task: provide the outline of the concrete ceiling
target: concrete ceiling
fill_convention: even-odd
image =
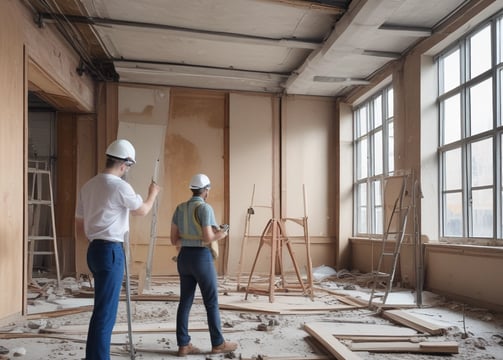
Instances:
[[[54,23],[83,58],[81,71],[89,71],[102,80],[117,79],[121,82],[216,89],[328,96],[342,96],[355,87],[365,85],[373,74],[389,62],[395,60],[422,38],[430,36],[439,25],[467,1],[461,0],[330,0],[320,1],[286,0],[41,0],[27,0],[39,14],[42,22]]]

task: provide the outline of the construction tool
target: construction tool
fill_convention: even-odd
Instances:
[[[384,180],[384,192],[383,199],[385,212],[384,214],[386,219],[387,198],[386,194],[388,189],[391,194],[397,192],[392,211],[389,215],[389,220],[385,231],[384,231],[381,243],[381,252],[376,270],[372,272],[373,284],[368,304],[369,308],[373,306],[373,300],[375,296],[377,284],[381,279],[385,284],[385,291],[382,300],[381,306],[384,306],[392,287],[397,268],[401,247],[405,234],[409,212],[411,205],[406,203],[405,197],[408,196],[407,189],[410,173],[408,172],[401,173],[397,171],[395,175],[388,176]],[[389,273],[383,272],[385,264],[385,258],[391,259],[391,269]],[[387,248],[394,242],[393,250],[391,251]]]
[[[132,334],[132,326],[131,303],[130,279],[129,272],[129,261],[130,257],[129,244],[129,232],[126,232],[124,236],[124,241],[123,245],[125,257],[125,264],[126,286],[126,304],[128,323],[128,328],[129,346],[130,356],[131,360],[135,360],[135,352],[133,339]]]
[[[149,249],[147,259],[146,268],[146,272],[145,285],[146,289],[150,289],[152,270],[153,257],[156,239],[157,233],[157,225],[158,201],[157,197],[154,202],[152,216],[150,238]],[[157,158],[154,170],[154,174],[151,182],[158,183],[159,163],[159,159]]]
[[[251,215],[255,213],[253,208],[255,191],[255,184],[254,184],[251,198],[251,202],[250,206],[247,210],[246,220],[241,251],[238,268],[237,281],[237,291],[240,291],[240,280],[242,271],[244,254],[247,240],[248,240],[249,234],[250,223],[251,219]]]

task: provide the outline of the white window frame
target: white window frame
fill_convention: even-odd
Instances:
[[[502,110],[503,52],[502,46],[503,36],[503,15],[499,13],[481,24],[436,57],[438,80],[438,95],[437,99],[439,122],[438,156],[439,170],[439,208],[440,240],[452,243],[487,245],[503,245],[502,237],[503,233],[502,207],[503,201],[503,177],[502,166],[503,152],[502,148],[503,128]],[[477,114],[483,110],[471,106],[470,92],[478,85],[490,83],[492,97],[489,101],[492,105],[492,125],[471,135],[471,114]],[[470,73],[470,39],[488,27],[490,31],[491,51],[490,68],[472,77]],[[484,141],[492,143],[492,181],[481,185],[471,183],[475,176],[472,160],[472,149]],[[444,115],[444,107],[448,99],[459,98],[460,130],[459,138],[444,142],[444,136],[454,128],[445,129],[444,123],[447,121]],[[460,81],[458,85],[443,91],[443,63],[447,57],[459,50]],[[491,226],[474,225],[475,218],[481,214],[475,211],[473,204],[474,195],[480,193],[492,191],[492,207],[485,210],[488,216],[493,217]],[[457,182],[460,186],[449,188],[449,177],[453,168],[459,171],[461,178]],[[449,197],[457,197],[460,201],[460,206],[455,212],[459,215],[448,217],[452,214],[453,204],[449,207],[446,200]],[[446,159],[457,151],[461,156]]]
[[[368,99],[353,109],[353,145],[354,167],[353,173],[354,183],[354,225],[353,232],[355,236],[360,236],[382,235],[384,226],[383,221],[383,181],[384,177],[393,173],[394,167],[394,143],[393,139],[394,113],[393,105],[394,99],[392,86],[388,85]],[[363,144],[367,144],[365,148],[367,163],[363,164],[360,153]],[[379,133],[381,137],[381,151],[376,151],[376,143],[378,143]],[[382,164],[377,165],[377,160],[381,160]],[[375,122],[380,116],[380,124]],[[360,128],[364,122],[365,129]],[[380,101],[380,109],[376,108]],[[365,119],[360,119],[364,113]],[[364,170],[365,174],[361,174]]]

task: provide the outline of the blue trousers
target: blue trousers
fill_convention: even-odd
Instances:
[[[206,247],[182,247],[179,254],[177,262],[177,267],[180,279],[180,300],[177,312],[177,322],[176,333],[178,346],[184,346],[189,344],[191,339],[188,332],[189,315],[194,299],[196,287],[198,284],[200,289],[207,315],[207,321],[209,329],[212,346],[216,346],[221,345],[224,341],[221,329],[221,324],[218,301],[218,287],[216,271],[210,249]]]
[[[125,258],[122,243],[112,242],[100,240],[93,240],[89,246],[87,254],[87,261],[94,278],[95,293],[94,294],[94,307],[89,326],[86,347],[86,360],[110,360],[110,347],[112,332],[116,319],[117,312],[124,271]]]

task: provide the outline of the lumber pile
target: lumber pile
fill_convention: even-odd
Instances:
[[[444,327],[430,322],[403,310],[389,310],[383,312],[383,317],[404,326],[385,325],[319,322],[305,324],[304,329],[322,345],[328,353],[340,360],[352,360],[361,359],[358,351],[386,353],[417,353],[440,354],[457,354],[459,350],[457,342],[434,339],[427,339],[431,335],[443,335],[447,331]]]

